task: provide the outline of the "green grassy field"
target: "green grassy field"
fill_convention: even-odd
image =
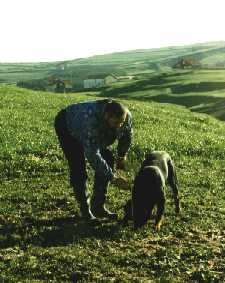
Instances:
[[[225,70],[178,70],[176,71],[162,72],[150,74],[144,74],[136,75],[133,80],[116,83],[108,87],[102,91],[102,96],[111,96],[109,97],[132,99],[139,101],[152,101],[162,103],[168,103],[185,106],[186,107],[193,111],[207,113],[221,120],[225,121]]]
[[[151,220],[144,229],[134,232],[131,226],[123,227],[117,222],[106,222],[96,226],[89,226],[80,220],[78,207],[68,183],[67,165],[58,144],[53,127],[54,117],[59,109],[71,103],[86,100],[100,99],[99,93],[90,93],[58,94],[25,90],[10,86],[0,86],[0,105],[1,109],[0,132],[0,172],[1,176],[0,193],[1,202],[0,213],[0,282],[58,282],[71,282],[72,274],[77,273],[81,282],[219,282],[224,282],[225,234],[225,194],[224,190],[225,184],[224,164],[225,124],[207,115],[190,112],[186,107],[169,104],[160,104],[146,100],[136,101],[128,91],[126,98],[118,97],[132,112],[134,124],[134,140],[128,158],[127,172],[119,172],[132,181],[146,152],[154,149],[168,151],[176,163],[182,206],[182,214],[176,217],[170,191],[166,190],[167,198],[165,220],[160,232],[154,232]],[[121,220],[123,216],[123,205],[130,196],[129,192],[109,186],[107,205],[110,209],[118,212]],[[93,185],[93,179],[90,177],[89,186]],[[89,167],[91,177],[93,173]]]
[[[55,62],[51,63],[0,63],[0,83],[3,83],[14,84],[19,81],[24,80],[42,79],[46,77],[52,72],[57,69],[57,67],[59,63]]]
[[[192,58],[207,66],[225,68],[224,49],[225,51],[225,42],[210,42],[206,43],[181,46],[173,46],[160,48],[133,50],[108,54],[99,55],[86,58],[56,62],[30,63],[0,63],[0,83],[14,83],[21,80],[26,81],[36,79],[42,79],[52,75],[62,78],[73,80],[75,82],[79,82],[91,75],[106,74],[113,73],[116,75],[129,75],[143,73],[151,73],[157,71],[167,71],[182,58]]]

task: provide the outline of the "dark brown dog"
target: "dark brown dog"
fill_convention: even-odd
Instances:
[[[164,213],[165,207],[165,199],[164,188],[167,182],[172,190],[174,200],[175,204],[175,212],[178,213],[180,212],[180,208],[178,192],[177,183],[176,173],[174,165],[168,153],[164,151],[154,151],[147,155],[134,181],[134,185],[132,191],[132,199],[128,201],[124,208],[125,214],[123,221],[124,224],[128,222],[128,220],[133,219],[134,223],[134,228],[136,229],[144,226],[151,217],[153,208],[156,206],[157,208],[155,220],[155,229],[159,231],[162,221],[162,217]]]

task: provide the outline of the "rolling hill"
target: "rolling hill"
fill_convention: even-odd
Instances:
[[[157,71],[166,71],[171,70],[172,66],[182,58],[193,58],[206,66],[211,68],[214,67],[225,68],[225,42],[210,42],[208,43],[197,44],[184,46],[175,46],[160,48],[127,51],[95,56],[91,57],[59,62],[33,63],[8,64],[0,63],[0,82],[5,83],[14,83],[21,79],[23,80],[38,79],[53,75],[78,81],[94,74],[111,73],[118,75],[130,75],[142,73],[149,73]]]
[[[146,153],[155,149],[168,151],[175,161],[181,199],[182,212],[179,216],[175,215],[170,189],[166,189],[167,198],[165,219],[160,232],[156,233],[153,229],[153,222],[149,221],[148,225],[140,230],[134,231],[131,225],[123,226],[118,222],[104,222],[97,226],[87,225],[79,216],[79,209],[68,182],[68,169],[53,129],[54,117],[59,110],[69,104],[80,101],[98,99],[103,95],[98,92],[87,92],[62,94],[27,90],[11,86],[0,85],[0,106],[1,110],[0,127],[0,174],[1,178],[0,189],[0,282],[27,282],[31,283],[44,282],[70,282],[77,276],[80,282],[197,282],[223,282],[224,278],[225,226],[224,195],[225,178],[224,165],[225,123],[205,114],[194,113],[185,107],[171,104],[154,102],[147,99],[137,100],[132,92],[127,92],[125,97],[119,96],[118,99],[129,108],[133,116],[134,138],[128,157],[126,172],[118,172],[132,182]],[[130,191],[122,191],[110,185],[108,191],[107,204],[110,209],[118,212],[120,220],[123,216],[123,206],[130,197]],[[93,185],[93,171],[88,167],[90,190]],[[173,85],[174,81],[169,75],[164,83]],[[188,74],[183,76],[187,83]]]
[[[101,95],[110,97],[119,98],[134,99],[138,101],[153,101],[163,103],[170,103],[184,106],[193,111],[201,112],[209,114],[221,120],[225,121],[225,70],[180,70],[178,71],[160,72],[156,73],[136,75],[132,80],[119,82],[105,88],[101,93]]]

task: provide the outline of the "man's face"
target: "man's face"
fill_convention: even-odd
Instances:
[[[113,117],[110,117],[106,112],[105,117],[105,118],[109,126],[114,129],[118,129],[121,128],[124,123],[126,119],[127,113],[126,113],[120,118],[111,116]]]

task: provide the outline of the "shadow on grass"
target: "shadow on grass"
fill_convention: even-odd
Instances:
[[[197,83],[182,84],[178,84],[171,86],[171,92],[175,94],[180,94],[191,92],[206,92],[218,90],[225,89],[225,82],[203,82],[205,81]]]
[[[72,219],[61,219],[58,223],[58,225],[52,226],[50,224],[51,230],[46,229],[46,230],[40,233],[37,240],[40,241],[38,244],[44,246],[55,246],[64,245],[70,243],[74,243],[83,239],[89,239],[93,238],[102,239],[114,239],[119,237],[118,234],[120,227],[117,222],[104,221],[97,223],[84,222],[81,218],[77,217]]]
[[[163,95],[159,95],[155,96],[152,96],[148,98],[146,95],[145,98],[146,99],[156,102],[163,103],[170,103],[184,106],[189,108],[200,104],[207,104],[216,103],[224,101],[224,98],[215,97],[211,96],[193,96],[195,95],[189,96],[181,96]]]
[[[6,248],[16,246],[24,246],[31,245],[45,247],[60,246],[64,246],[68,244],[75,243],[84,239],[90,239],[94,238],[101,239],[115,239],[120,238],[119,232],[121,227],[120,223],[116,221],[103,220],[98,223],[92,223],[83,221],[79,216],[75,216],[71,217],[65,217],[47,220],[38,220],[32,218],[28,218],[24,219],[22,223],[11,223],[5,222],[3,226],[2,224],[0,230],[1,239],[0,244],[0,248]]]
[[[225,89],[225,82],[221,81],[222,82],[207,81],[188,83],[184,83],[176,82],[175,77],[174,81],[168,81],[168,76],[158,75],[151,78],[142,80],[138,80],[122,86],[117,86],[113,88],[106,88],[102,90],[102,96],[112,96],[116,95],[117,96],[121,94],[127,93],[131,93],[139,91],[156,90],[170,89],[171,94],[183,94],[193,92],[208,92],[212,91]]]
[[[171,94],[148,95],[133,95],[129,93],[124,94],[120,93],[121,94],[111,95],[111,97],[124,99],[130,100],[145,101],[152,101],[160,103],[169,103],[184,106],[189,108],[200,104],[205,105],[214,103],[216,104],[221,102],[225,102],[223,97],[219,97],[198,95],[179,95],[179,96]],[[107,96],[103,93],[99,95],[106,97],[104,96]]]

